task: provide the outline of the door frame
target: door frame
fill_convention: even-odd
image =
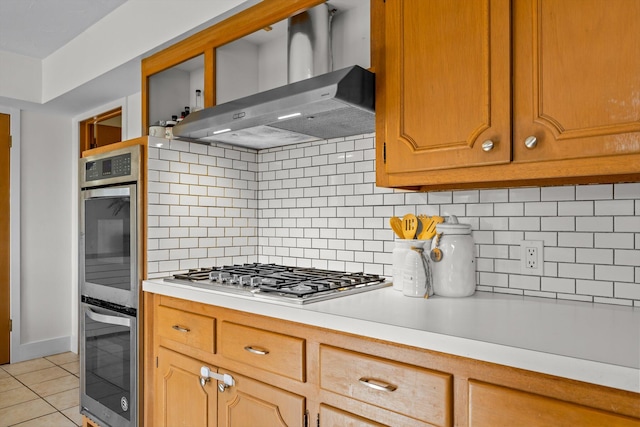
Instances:
[[[21,223],[20,218],[20,146],[21,138],[20,127],[21,117],[19,109],[0,106],[0,113],[10,115],[10,132],[12,136],[12,146],[10,154],[10,273],[9,281],[10,303],[10,314],[12,321],[12,330],[10,340],[10,363],[20,362],[21,347],[20,298],[20,285],[21,281],[20,268],[21,263],[20,256],[21,251],[20,232]]]

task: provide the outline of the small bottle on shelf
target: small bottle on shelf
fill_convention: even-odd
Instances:
[[[203,108],[202,97],[202,91],[198,89],[199,90],[196,90],[195,102],[195,106],[193,107],[193,111],[198,111],[202,109]]]

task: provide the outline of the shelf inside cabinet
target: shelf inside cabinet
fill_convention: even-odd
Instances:
[[[174,116],[180,116],[187,106],[192,110],[196,103],[196,90],[204,90],[204,55],[200,55],[149,77],[149,122],[151,126],[161,121],[169,120]]]

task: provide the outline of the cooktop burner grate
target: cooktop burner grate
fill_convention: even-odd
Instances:
[[[187,282],[202,287],[209,287],[215,290],[250,295],[302,304],[354,293],[390,285],[386,280],[378,275],[361,273],[350,273],[312,268],[293,267],[270,264],[253,263],[249,264],[193,269],[183,273],[175,274],[169,281],[180,283]]]

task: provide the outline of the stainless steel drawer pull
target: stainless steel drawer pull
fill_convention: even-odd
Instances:
[[[173,325],[172,328],[177,331],[185,333],[190,332],[190,329],[183,327],[182,327],[178,325]]]
[[[396,390],[397,386],[378,380],[364,377],[359,379],[359,382],[364,385],[373,389],[381,391],[392,392]]]
[[[251,346],[245,346],[244,349],[245,350],[251,353],[258,355],[265,355],[269,354],[269,351],[265,349],[255,348]]]

